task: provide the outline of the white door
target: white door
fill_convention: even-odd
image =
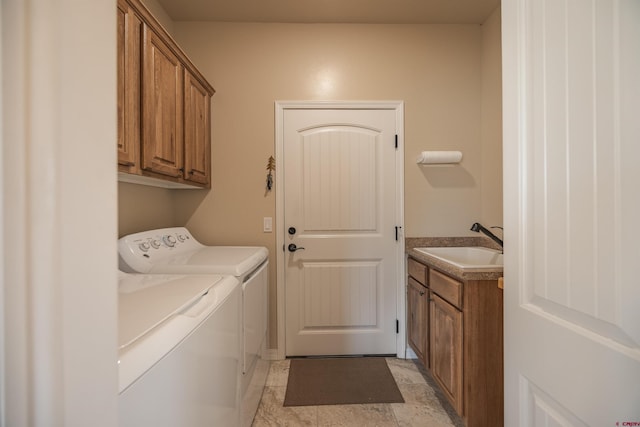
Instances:
[[[505,234],[505,426],[628,426],[640,424],[640,226],[640,166],[640,0],[502,0],[503,27]]]
[[[396,138],[398,124],[395,109],[320,109],[286,109],[283,116],[284,172],[284,231],[286,308],[286,355],[396,354],[397,289],[402,265],[397,255],[403,248],[402,239],[395,235],[400,227]]]

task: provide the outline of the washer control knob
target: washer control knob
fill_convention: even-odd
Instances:
[[[179,242],[184,242],[186,240],[186,236],[181,234],[179,234],[178,233],[177,238]]]
[[[144,242],[139,244],[138,247],[142,252],[146,252],[150,249],[150,245],[148,243]]]
[[[152,248],[157,249],[160,247],[161,243],[160,241],[156,239],[153,239],[149,242]]]
[[[175,246],[176,240],[172,235],[165,235],[163,238],[163,242],[169,247],[171,247]]]

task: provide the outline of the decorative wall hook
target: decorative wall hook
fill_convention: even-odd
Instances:
[[[266,168],[268,172],[267,177],[266,183],[267,191],[271,191],[273,184],[273,177],[272,173],[275,169],[275,160],[273,156],[270,156],[268,160],[267,166]]]

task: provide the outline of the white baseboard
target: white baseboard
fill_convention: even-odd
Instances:
[[[406,348],[405,354],[405,358],[408,359],[418,359],[418,357],[412,349],[408,346]]]
[[[274,361],[275,360],[281,360],[278,356],[278,350],[276,349],[265,349],[263,353],[263,359],[268,360]]]

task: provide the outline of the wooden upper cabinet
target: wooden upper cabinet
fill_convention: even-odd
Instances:
[[[211,160],[210,101],[214,90],[180,48],[139,0],[117,0],[117,14],[118,53],[117,64],[118,90],[118,156],[120,180],[172,188],[191,187],[211,187]]]
[[[185,170],[184,180],[190,181],[208,186],[210,185],[211,166],[210,117],[210,101],[211,95],[203,83],[187,70],[185,70],[184,97],[185,101],[184,110],[185,140],[190,142],[185,148],[185,156],[184,160]]]
[[[142,166],[143,170],[173,177],[182,177],[184,149],[183,120],[183,95],[184,67],[175,52],[151,29],[145,24],[144,31],[143,74],[142,78],[143,86],[142,96],[143,102],[143,113]]]
[[[117,101],[118,108],[117,115],[118,130],[117,134],[119,170],[125,172],[135,172],[140,168],[138,163],[140,146],[140,98],[141,30],[142,22],[126,1],[118,0],[117,7]]]

